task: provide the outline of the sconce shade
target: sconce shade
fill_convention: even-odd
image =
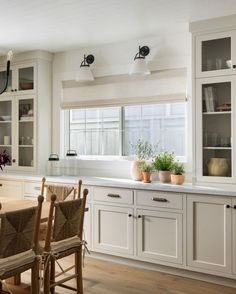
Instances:
[[[150,70],[149,70],[147,65],[146,62],[145,58],[141,58],[143,57],[140,58],[136,58],[133,62],[131,66],[129,74],[132,75],[148,75],[150,74]]]
[[[89,66],[81,66],[78,71],[77,75],[76,76],[76,81],[93,81],[94,79],[94,77],[91,70]]]

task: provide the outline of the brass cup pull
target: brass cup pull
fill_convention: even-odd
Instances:
[[[112,194],[110,193],[106,195],[109,197],[114,198],[121,198],[119,194]]]
[[[153,197],[152,200],[155,201],[160,202],[164,202],[164,203],[168,202],[168,200],[164,198],[157,197]]]
[[[0,183],[0,187],[2,187],[4,185]]]

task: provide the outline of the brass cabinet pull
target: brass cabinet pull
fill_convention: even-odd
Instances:
[[[0,187],[2,187],[4,185],[0,183]]]
[[[114,198],[121,198],[119,194],[112,194],[110,193],[106,195],[109,197]]]
[[[164,198],[157,197],[153,197],[152,199],[153,201],[162,202],[168,202],[168,200]]]
[[[34,190],[41,190],[41,187],[34,187]]]

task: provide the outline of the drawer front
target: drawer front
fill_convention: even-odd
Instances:
[[[114,203],[133,204],[133,191],[131,190],[126,189],[106,188],[94,188],[94,200],[97,201],[102,201]]]
[[[137,191],[137,205],[141,205],[164,208],[177,209],[183,209],[183,196],[178,194],[173,193],[169,193],[156,191],[157,192],[141,191]]]
[[[24,187],[24,194],[27,195],[33,195],[37,196],[41,194],[41,186],[42,186],[41,182],[25,182]]]

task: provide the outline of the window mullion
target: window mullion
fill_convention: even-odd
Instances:
[[[119,140],[120,144],[119,153],[120,156],[124,156],[125,154],[125,149],[124,151],[125,143],[125,133],[124,129],[125,125],[125,112],[124,107],[121,107],[120,110],[119,127]]]

